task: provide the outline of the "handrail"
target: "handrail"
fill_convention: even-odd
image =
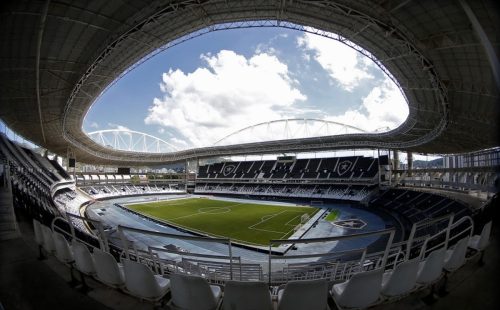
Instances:
[[[231,278],[233,273],[232,254],[232,242],[230,239],[226,238],[198,237],[200,236],[188,236],[172,234],[162,232],[146,230],[122,225],[118,225],[117,230],[124,249],[125,249],[125,254],[127,259],[130,259],[128,248],[128,241],[125,237],[124,231],[129,231],[149,235],[174,238],[184,240],[194,240],[207,242],[214,243],[222,243],[227,244],[228,248],[228,255],[230,258],[230,268]],[[137,250],[134,244],[134,250],[137,256]]]
[[[460,219],[454,223],[449,223],[448,227],[442,230],[431,236],[425,240],[420,251],[419,257],[422,258],[424,257],[426,252],[434,250],[444,244],[444,248],[448,248],[449,240],[453,240],[464,233],[470,230],[469,236],[472,236],[473,232],[474,222],[469,216],[465,216]],[[466,221],[469,221],[471,225],[467,229],[463,230],[451,237],[450,236],[451,230]],[[446,234],[445,241],[434,246],[428,249],[427,250],[427,245],[430,240],[434,239],[442,234]]]
[[[417,229],[417,227],[427,226],[447,219],[448,221],[448,226],[450,226],[453,221],[454,215],[453,213],[445,215],[441,216],[440,216],[433,219],[429,219],[423,220],[413,224],[412,227],[410,234],[407,241],[407,246],[406,259],[409,259],[411,250],[411,247],[414,241],[414,237]]]
[[[154,260],[154,255],[153,251],[169,253],[171,253],[183,256],[201,257],[205,258],[220,259],[225,259],[229,260],[230,270],[230,278],[232,281],[233,277],[233,261],[238,261],[240,266],[240,277],[241,275],[241,257],[237,256],[215,255],[207,254],[203,254],[187,252],[176,251],[158,247],[150,246],[148,246],[148,251],[153,260]],[[158,255],[158,263],[161,267],[161,259]]]
[[[73,218],[85,221],[91,222],[96,228],[99,232],[98,239],[102,250],[109,252],[109,243],[106,236],[104,231],[104,227],[101,221],[81,216],[66,212],[66,216],[69,218]],[[68,221],[69,224],[71,229],[72,235],[75,236],[75,229],[72,221]]]
[[[381,267],[385,267],[387,259],[395,233],[395,228],[386,229],[350,235],[344,235],[331,237],[327,237],[306,239],[276,239],[270,240],[269,245],[268,283],[271,284],[272,266],[272,245],[281,244],[302,244],[337,241],[365,237],[381,235],[389,234],[389,238],[386,245],[381,263]],[[364,251],[361,262],[362,263],[364,262],[366,251]],[[293,256],[287,256],[288,259],[293,258]]]

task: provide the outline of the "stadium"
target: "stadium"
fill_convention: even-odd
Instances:
[[[498,203],[500,148],[498,132],[500,76],[499,54],[500,9],[493,1],[452,0],[438,1],[199,1],[35,1],[1,2],[0,118],[3,130],[0,134],[0,309],[331,309],[498,309]],[[337,120],[305,116],[271,120],[266,118],[228,134],[209,145],[183,147],[148,133],[128,129],[84,130],[86,118],[99,99],[161,52],[218,32],[256,28],[278,28],[313,34],[342,43],[368,59],[400,91],[408,107],[408,117],[394,129],[369,131]],[[209,54],[199,58],[213,60]]]

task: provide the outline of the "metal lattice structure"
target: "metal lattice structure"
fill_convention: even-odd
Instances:
[[[27,139],[62,156],[71,149],[78,161],[103,164],[138,165],[177,161],[199,157],[325,150],[362,147],[388,148],[427,153],[461,153],[498,146],[498,106],[500,83],[500,66],[495,49],[499,46],[500,16],[495,0],[397,1],[344,0],[332,1],[240,0],[104,1],[27,1],[21,2],[8,1],[1,3],[0,40],[3,44],[0,50],[0,107],[0,118],[11,128]],[[360,133],[210,147],[155,154],[112,150],[96,143],[82,131],[82,123],[87,111],[102,92],[124,74],[158,52],[204,33],[237,27],[284,27],[314,32],[347,44],[374,60],[400,87],[409,105],[409,117],[400,127],[385,133]]]
[[[359,128],[338,122],[318,119],[309,119],[286,119],[269,121],[246,127],[228,135],[214,143],[215,146],[220,145],[229,145],[241,143],[252,143],[270,141],[296,139],[302,139],[312,137],[332,136],[335,135],[357,133],[365,133],[366,131]]]
[[[101,130],[88,133],[89,137],[97,143],[105,147],[108,147],[114,150],[118,150],[130,152],[151,153],[165,153],[178,151],[178,148],[171,144],[157,137],[144,133],[130,130],[116,129],[111,129],[109,130]]]

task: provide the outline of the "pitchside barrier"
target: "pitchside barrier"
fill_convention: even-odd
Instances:
[[[310,201],[310,205],[313,206],[322,206],[324,205],[322,200],[312,200],[314,201]]]

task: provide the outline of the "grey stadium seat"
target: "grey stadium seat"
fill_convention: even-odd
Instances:
[[[326,279],[320,279],[316,280],[300,280],[288,282],[283,289],[278,291],[278,310],[307,310],[312,309],[323,310],[328,309],[327,301],[328,297],[328,284]]]
[[[244,282],[231,280],[226,282],[224,293],[224,298],[222,306],[222,310],[272,310],[273,308],[271,297],[267,283],[261,282]]]
[[[142,299],[154,302],[161,300],[169,290],[170,286],[170,281],[162,276],[153,274],[153,273],[146,265],[126,259],[123,262],[126,288],[128,292],[137,297]]]
[[[213,310],[217,309],[222,297],[222,292],[220,287],[215,285],[209,285],[207,281],[204,278],[197,276],[182,274],[171,274],[170,279],[171,290],[172,298],[171,305],[174,309],[193,310]]]

